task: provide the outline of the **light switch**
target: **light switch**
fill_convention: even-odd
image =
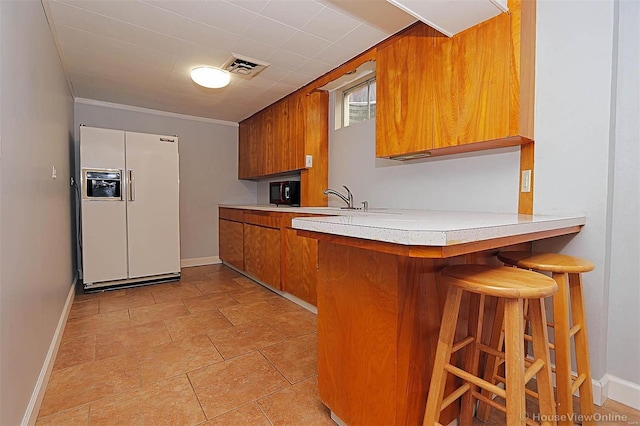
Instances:
[[[531,192],[531,171],[530,169],[528,170],[524,170],[522,171],[521,184],[521,191],[522,193],[526,193]]]
[[[313,160],[312,155],[306,155],[305,158],[305,167],[307,168],[311,168],[313,163]]]
[[[54,179],[54,181],[57,177],[57,170],[55,166],[52,166],[52,179]]]

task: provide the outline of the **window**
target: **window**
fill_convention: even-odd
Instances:
[[[347,89],[342,92],[342,126],[345,127],[368,119],[375,118],[376,114],[376,83],[375,76],[359,83]]]

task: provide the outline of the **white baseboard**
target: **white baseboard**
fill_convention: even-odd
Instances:
[[[598,382],[603,402],[609,399],[613,400],[638,410],[640,410],[640,385],[620,378],[609,374],[607,374]],[[596,393],[595,382],[594,385],[594,403],[596,398]]]
[[[608,375],[605,375],[601,380],[592,379],[592,388],[594,404],[600,406],[602,406],[607,399],[608,387]]]
[[[73,281],[70,289],[62,312],[41,370],[30,400],[21,423],[22,426],[31,426],[35,425],[39,411],[53,367],[55,359],[62,337],[66,323],[75,295],[75,289],[78,279],[76,275]]]
[[[180,264],[181,267],[188,267],[208,265],[213,264],[217,264],[221,263],[221,259],[217,256],[213,256],[211,257],[194,258],[186,259],[181,259]]]

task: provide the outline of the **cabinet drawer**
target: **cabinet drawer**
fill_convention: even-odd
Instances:
[[[238,222],[243,222],[244,214],[244,210],[240,209],[228,208],[219,207],[219,219],[223,219]]]
[[[276,216],[272,216],[268,213],[262,213],[262,214],[255,212],[250,213],[245,210],[244,217],[244,223],[271,228],[280,229],[280,217]]]

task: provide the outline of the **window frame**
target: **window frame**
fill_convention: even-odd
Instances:
[[[377,76],[375,72],[374,73],[368,74],[362,78],[355,81],[344,87],[339,90],[339,100],[336,101],[336,109],[340,114],[340,119],[335,121],[338,126],[335,128],[342,128],[368,120],[376,117],[371,117],[372,105],[377,103],[375,99],[371,101],[371,82],[376,83]],[[366,97],[367,101],[367,117],[360,121],[352,123],[349,122],[349,111],[348,98],[349,94],[365,86],[367,87],[367,93]]]

